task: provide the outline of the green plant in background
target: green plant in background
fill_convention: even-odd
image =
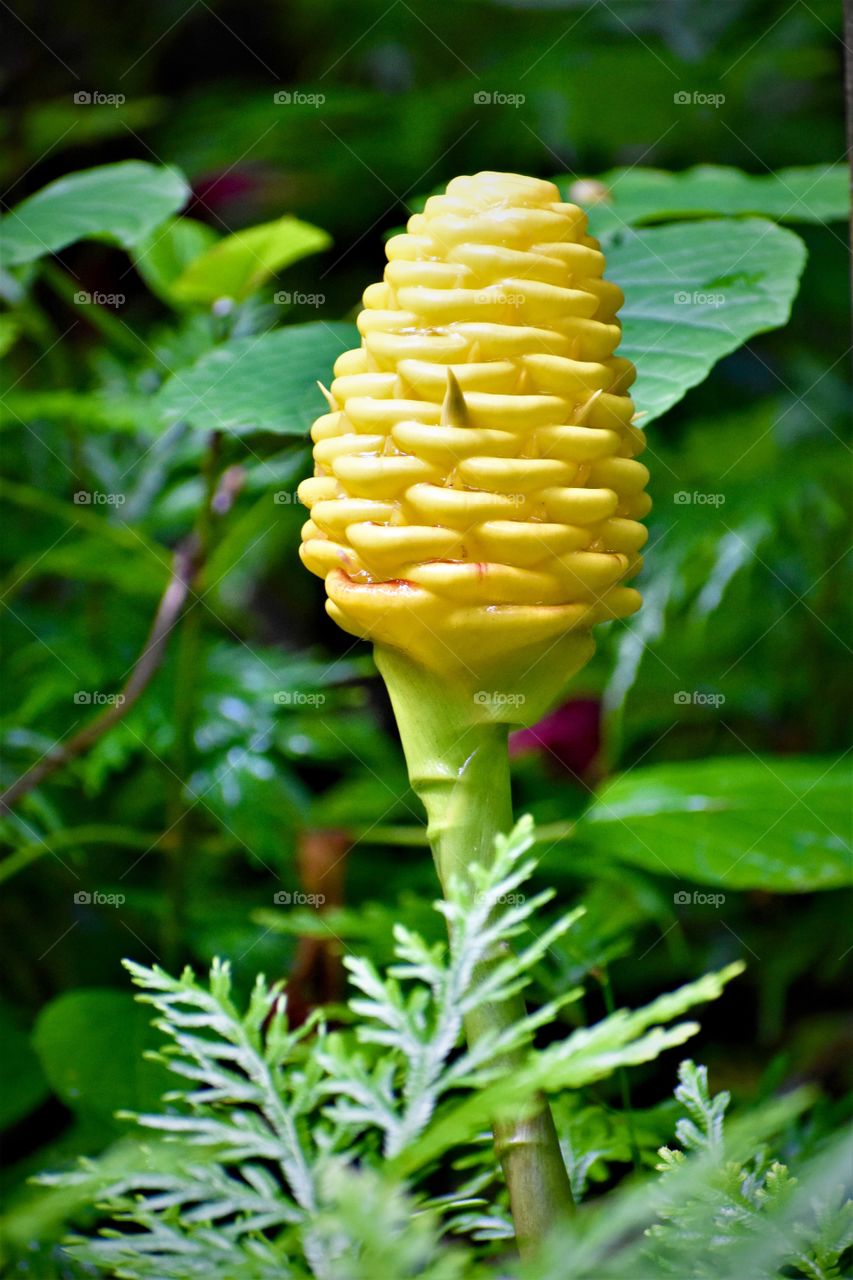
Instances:
[[[244,1025],[238,1022],[225,971],[216,968],[209,996],[189,978],[176,982],[161,972],[135,970],[136,980],[152,986],[164,1024],[180,1052],[171,1065],[197,1082],[199,1088],[176,1096],[174,1119],[149,1112],[145,1123],[179,1141],[201,1145],[198,1163],[158,1142],[139,1167],[140,1146],[117,1144],[113,1154],[78,1176],[60,1179],[61,1215],[97,1191],[120,1219],[128,1212],[145,1231],[151,1249],[117,1240],[81,1247],[84,1257],[126,1275],[228,1273],[236,1263],[266,1275],[288,1263],[296,1274],[336,1274],[344,1254],[359,1257],[357,1276],[387,1262],[383,1233],[368,1235],[363,1213],[347,1215],[360,1196],[374,1197],[377,1220],[395,1224],[408,1242],[392,1252],[401,1277],[429,1264],[440,1274],[467,1274],[476,1264],[439,1244],[439,1228],[500,1244],[513,1230],[493,1160],[476,1137],[486,1122],[497,1117],[497,1133],[511,1135],[534,1097],[586,1089],[592,1080],[650,1058],[694,1029],[692,1024],[666,1031],[656,1025],[720,990],[715,978],[633,1015],[618,1014],[537,1052],[530,1047],[534,1030],[564,1016],[582,994],[577,985],[556,984],[554,997],[526,1016],[520,994],[548,950],[590,952],[579,974],[596,972],[594,933],[565,949],[568,940],[584,928],[576,912],[545,927],[514,956],[502,948],[522,935],[548,898],[540,893],[494,913],[495,900],[514,900],[532,867],[522,860],[533,834],[525,829],[490,860],[492,833],[509,824],[509,809],[493,804],[494,779],[506,768],[500,721],[527,714],[491,657],[490,673],[504,682],[493,712],[476,694],[483,678],[466,673],[455,701],[433,673],[427,681],[396,670],[390,652],[382,661],[394,689],[414,778],[429,804],[443,882],[448,892],[449,953],[397,924],[397,963],[387,981],[365,960],[348,965],[357,992],[347,1017],[358,1024],[355,1032],[320,1032],[313,1017],[307,1027],[287,1032],[280,996],[260,985]],[[844,803],[839,773],[816,762],[809,776],[797,764],[768,766],[759,760],[727,770],[711,761],[703,778],[696,765],[651,766],[614,781],[574,824],[543,829],[539,839],[550,844],[568,839],[606,859],[617,846],[621,857],[653,869],[658,861],[708,884],[729,884],[733,863],[742,884],[771,883],[783,891],[844,882],[846,857],[831,832],[838,829],[832,806]],[[172,432],[188,421],[207,450],[214,470],[207,483],[212,514],[228,504],[222,443],[251,429],[277,433],[301,430],[310,376],[322,373],[329,341],[346,342],[353,330],[308,323],[249,337],[236,334],[197,358],[185,374],[174,375],[150,398]],[[300,707],[295,693],[313,686],[317,702],[339,680],[358,674],[350,661],[327,673],[321,665],[282,663],[272,651],[243,655],[244,675],[229,650],[209,650],[208,661],[222,688],[210,704],[211,724],[199,736],[205,752],[227,750],[231,770],[256,774],[259,789],[245,792],[244,808],[227,807],[228,824],[251,821],[251,848],[275,851],[279,818],[302,803],[297,777],[276,795],[264,779],[263,745],[282,707]],[[696,265],[699,244],[690,245],[678,282],[707,284],[738,235],[758,253],[758,239],[765,240],[767,300],[756,277],[729,286],[754,291],[741,330],[782,320],[802,266],[802,252],[793,234],[748,221],[700,224],[707,271]],[[671,332],[645,328],[643,289],[657,289],[654,313],[686,304],[667,300],[660,283],[644,285],[641,270],[625,308],[626,329],[639,370],[637,397],[649,419],[671,402],[673,378],[684,389],[699,375],[691,363],[663,354]],[[450,779],[445,803],[419,758],[430,706],[437,708],[426,754],[440,769],[443,747],[458,748],[458,733],[449,734],[448,707],[457,704],[467,731],[496,736],[479,789],[489,789],[488,822],[479,801]],[[831,829],[803,831],[813,855],[807,865],[792,861],[787,842],[744,850],[742,835],[745,818],[767,825],[761,814],[802,793],[831,821]],[[581,1128],[557,1108],[562,1154],[551,1145],[552,1166],[562,1179],[565,1157],[578,1200],[612,1139],[597,1147],[592,1139],[601,1122]],[[96,731],[79,756],[89,769],[113,771],[146,730],[132,723],[147,705],[141,689],[139,706],[117,717],[109,736]],[[660,1212],[665,1224],[649,1237],[676,1268],[701,1235],[690,1210],[675,1229],[665,1206]],[[220,533],[208,543],[191,590],[200,593],[233,563]],[[532,1183],[540,1200],[524,1248],[559,1216],[559,1180],[547,1197],[538,1171]],[[239,689],[267,690],[269,729],[254,710],[248,738],[236,732],[247,716],[239,707]],[[435,1162],[450,1157],[461,1169],[456,1191],[433,1198],[427,1177]],[[45,854],[45,841],[31,838],[29,817],[21,831],[30,837],[4,867],[9,876]],[[211,249],[184,235],[180,220],[166,224],[162,238],[204,257]],[[215,814],[220,803],[216,768],[193,784]],[[635,1114],[622,1158],[643,1141],[650,1160],[656,1126],[642,1139],[643,1119]],[[443,414],[467,414],[477,397],[451,386]],[[65,1042],[45,1025],[37,1046],[45,1061]],[[690,230],[677,224],[659,234],[658,248],[681,253],[677,236]],[[104,830],[104,839],[130,840],[144,853],[156,837]],[[11,485],[8,492],[25,508],[47,505],[33,493]],[[707,364],[724,350],[718,326],[709,326]],[[339,809],[352,822],[356,795],[345,783]],[[117,758],[102,755],[107,743],[125,731],[125,746]],[[130,550],[123,523],[110,526],[117,549]],[[466,1053],[457,1051],[464,1023],[477,1030]],[[234,296],[241,292],[230,253],[224,256]],[[709,1192],[700,1194],[695,1216],[708,1228],[706,1211]],[[552,694],[536,694],[529,714],[541,714]],[[280,1169],[271,1182],[262,1162],[274,1153]],[[14,402],[22,412],[51,413],[50,403],[29,409],[25,398]],[[422,1202],[410,1236],[400,1223]],[[320,811],[328,822],[336,801],[329,792]],[[139,1210],[125,1196],[135,1190],[147,1193]],[[697,811],[705,814],[701,830],[685,843],[685,830],[695,831]],[[402,977],[425,984],[410,991],[395,985]],[[382,1158],[384,1171],[371,1182],[370,1163]],[[84,531],[96,529],[86,509],[79,512]],[[249,542],[262,531],[249,511]],[[329,920],[346,936],[350,924],[332,915]],[[526,1169],[515,1197],[525,1204]],[[75,400],[72,392],[56,411],[66,413]],[[590,928],[604,938],[591,905]],[[257,269],[252,248],[244,269]],[[277,703],[269,698],[270,682],[278,686]],[[304,918],[293,923],[297,930],[313,927]],[[776,300],[787,279],[787,303]],[[96,840],[97,828],[75,838]],[[70,1084],[68,1098],[73,1101],[80,1085]],[[547,680],[565,679],[566,666]],[[169,520],[182,520],[180,503]],[[220,1035],[225,1046],[220,1057],[215,1046]],[[87,1016],[68,1009],[63,1018]],[[640,249],[627,239],[624,252]],[[762,1200],[761,1182],[752,1203]]]
[[[301,1072],[360,1088],[385,1066],[399,1086],[411,1077],[403,1050],[356,1041],[357,1031],[383,1028],[345,1004],[341,953],[359,957],[380,997],[401,925],[450,963],[421,814],[371,660],[323,622],[316,584],[293,568],[304,511],[295,494],[311,463],[304,429],[324,408],[315,384],[360,339],[349,309],[378,271],[379,233],[424,210],[424,192],[451,174],[490,167],[554,176],[562,200],[582,206],[627,300],[620,313],[654,495],[641,612],[602,628],[568,705],[512,740],[513,805],[535,815],[536,881],[520,891],[584,907],[525,976],[532,1033],[517,1096],[453,1085],[390,1167],[380,1156],[389,1129],[414,1124],[393,1087],[390,1113],[368,1098],[361,1134],[318,1102],[300,1133],[312,1170],[326,1164],[304,1132],[341,1127],[341,1164],[324,1173],[315,1230],[329,1256],[354,1254],[356,1274],[515,1275],[551,1280],[697,1275],[718,1255],[733,1277],[850,1273],[842,1207],[849,1163],[842,1007],[849,781],[842,722],[848,655],[844,640],[846,280],[840,226],[850,206],[835,101],[837,12],[824,0],[769,15],[762,0],[738,0],[723,12],[667,6],[540,8],[440,6],[428,15],[379,5],[356,48],[334,5],[245,14],[227,3],[192,8],[164,39],[156,5],[130,39],[110,21],[81,41],[63,24],[12,28],[36,56],[14,97],[1,164],[10,185],[0,237],[4,539],[0,591],[7,674],[2,690],[2,973],[0,1082],[2,1266],[48,1280],[91,1273],[57,1244],[69,1231],[139,1230],[94,1207],[106,1188],[171,1244],[177,1280],[196,1249],[204,1270],[227,1274],[231,1247],[307,1275],[302,1222],[279,1222],[290,1184],[263,1160],[248,1185],[210,1149],[128,1127],[115,1112],[161,1115],[160,1093],[178,1078],[142,1055],[163,1039],[126,988],[120,956],[173,972],[230,958],[236,1020],[248,1006],[253,972],[284,975],[292,1037],[318,1007],[332,1030],[306,1033],[278,1089],[287,1111]],[[638,1009],[742,955],[749,969],[705,1015],[692,1053],[731,1096],[721,1150],[696,1150],[658,1177],[659,1148],[677,1146],[672,1054],[586,1081],[533,1070],[622,1005]],[[578,1210],[528,1263],[514,1263],[508,1193],[486,1128],[540,1090],[547,1096]],[[416,1031],[439,1010],[419,981],[397,979]],[[253,47],[286,86],[290,69],[314,102],[277,102]],[[111,87],[130,64],[122,106],[77,103],[81,87]],[[546,902],[510,942],[522,954],[556,922]],[[40,1171],[72,1168],[81,1154],[92,1159],[86,1177],[46,1188],[27,1184]],[[715,88],[725,105],[673,104],[674,93]],[[507,87],[526,99],[521,105],[482,104],[473,93]],[[440,1087],[466,1051],[461,1039],[436,1068]],[[196,1192],[236,1211],[214,1221]],[[196,1114],[180,1097],[164,1106],[170,1118]],[[777,1189],[773,1161],[785,1162],[792,1185]],[[293,38],[302,16],[317,39]],[[221,1122],[236,1104],[213,1102]]]

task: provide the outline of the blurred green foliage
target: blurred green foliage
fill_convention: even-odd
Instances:
[[[28,1275],[72,1274],[51,1252],[75,1206],[65,1193],[27,1189],[26,1176],[80,1154],[116,1153],[114,1109],[144,1105],[157,1081],[131,1068],[146,1032],[118,963],[231,958],[242,992],[256,970],[293,978],[298,1001],[340,1000],[338,957],[351,947],[384,963],[399,919],[439,939],[441,925],[425,907],[437,890],[386,700],[365,647],[351,644],[324,619],[321,588],[295,560],[302,515],[294,490],[310,466],[306,427],[324,405],[315,383],[350,344],[361,290],[382,272],[382,238],[453,174],[494,167],[556,177],[565,193],[586,204],[625,298],[625,352],[638,363],[654,501],[641,614],[600,634],[598,652],[556,719],[516,746],[515,801],[539,820],[543,876],[588,913],[555,947],[536,989],[542,1002],[579,983],[586,994],[559,1014],[574,1027],[742,956],[749,973],[706,1014],[696,1053],[746,1107],[793,1081],[814,1080],[822,1100],[788,1134],[786,1155],[816,1150],[843,1121],[850,1062],[843,1017],[850,867],[845,711],[849,698],[848,377],[840,17],[830,0],[621,3],[336,3],[147,5],[126,22],[97,0],[80,0],[60,11],[22,3],[2,55],[13,105],[4,117],[0,348],[3,352],[3,785],[7,785],[124,697],[180,555],[190,563],[186,600],[143,695],[92,746],[24,796],[2,820],[3,1115],[10,1263],[26,1255]],[[627,1172],[638,1131],[645,1161],[670,1130],[648,1119],[675,1079],[673,1055],[630,1072],[638,1125],[631,1139],[621,1082],[596,1085],[566,1104],[561,1129],[597,1195]],[[297,896],[325,895],[323,915]]]

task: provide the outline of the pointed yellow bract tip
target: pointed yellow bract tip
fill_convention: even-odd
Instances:
[[[366,290],[359,322],[362,346],[338,359],[327,412],[313,426],[315,474],[299,491],[312,514],[303,531],[302,558],[326,582],[330,613],[347,631],[402,650],[432,670],[468,670],[473,680],[518,678],[534,664],[577,668],[591,651],[590,628],[596,622],[634,612],[641,598],[623,583],[637,570],[645,531],[638,521],[649,511],[646,468],[634,459],[644,446],[627,390],[635,374],[630,362],[613,354],[621,336],[616,314],[623,297],[617,286],[603,279],[604,258],[580,208],[562,201],[554,184],[516,174],[485,173],[455,179],[388,242],[384,280]]]

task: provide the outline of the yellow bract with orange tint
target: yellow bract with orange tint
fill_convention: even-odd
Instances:
[[[634,459],[644,445],[627,391],[635,375],[630,361],[613,355],[621,334],[616,316],[623,294],[603,277],[604,258],[578,207],[562,202],[554,184],[518,175],[487,172],[456,179],[388,243],[384,281],[367,288],[358,324],[363,344],[337,359],[328,410],[313,426],[315,476],[300,486],[300,498],[310,509],[301,552],[305,565],[326,580],[329,613],[348,631],[403,651],[434,671],[464,667],[478,680],[500,672],[513,679],[551,650],[562,664],[577,669],[592,650],[589,629],[596,621],[630,614],[641,604],[638,592],[622,584],[637,570],[646,533],[639,521],[649,510],[646,468]]]

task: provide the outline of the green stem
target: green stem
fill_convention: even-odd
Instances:
[[[348,828],[350,843],[354,844],[362,841],[371,846],[389,846],[408,848],[422,848],[429,845],[428,835],[423,828],[412,825],[384,825],[366,824],[362,826],[352,826]],[[539,845],[552,845],[570,840],[577,826],[576,822],[558,821],[537,826],[534,835],[535,843]]]
[[[20,846],[0,861],[0,884],[9,880],[49,853],[59,848],[70,848],[84,851],[86,847],[103,844],[113,848],[127,848],[148,851],[158,846],[163,833],[158,831],[148,832],[117,826],[91,824],[83,826],[50,832],[50,846],[40,839]],[[200,851],[217,857],[240,846],[215,837],[207,837],[196,842],[195,847]]]
[[[157,842],[158,834],[120,826],[90,824],[83,826],[50,832],[50,845],[40,838],[20,846],[0,862],[0,883],[7,881],[41,858],[46,853],[51,853],[58,848],[78,848],[84,845],[99,844],[148,850]]]
[[[510,831],[512,818],[506,725],[493,718],[486,703],[463,682],[434,676],[397,651],[377,645],[376,661],[390,692],[412,784],[427,810],[428,834],[440,880],[445,890],[450,877],[466,878],[471,863],[487,864],[493,856],[495,836]],[[536,1094],[522,1116],[493,1124],[495,1148],[506,1177],[519,1249],[528,1255],[556,1223],[572,1212],[571,1188],[547,1100]],[[466,1037],[473,1044],[487,1031],[501,1031],[526,1016],[522,996],[482,1007],[466,1018]],[[526,1054],[519,1050],[502,1055],[500,1065],[508,1074],[521,1066]],[[480,978],[502,958],[498,953],[482,963]]]

